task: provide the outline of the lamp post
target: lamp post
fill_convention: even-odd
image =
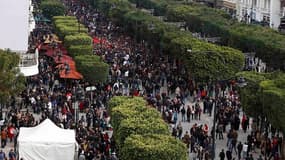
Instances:
[[[90,87],[86,87],[86,92],[89,92],[90,90],[91,94],[91,104],[93,104],[93,91],[97,90],[96,89],[96,87],[94,86],[88,86]]]
[[[76,88],[75,93],[75,99],[74,110],[74,114],[75,126],[77,129],[77,118],[78,120],[77,112],[79,104],[78,103],[79,100],[83,100],[84,98],[84,92],[83,87],[82,89],[80,85],[79,87]]]

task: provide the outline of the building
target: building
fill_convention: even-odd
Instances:
[[[247,23],[251,23],[260,24],[265,26],[269,26],[274,29],[278,29],[281,23],[281,18],[285,16],[285,0],[222,0],[218,2],[218,6],[229,12],[229,13],[235,17],[240,21],[243,21]]]
[[[29,76],[33,75],[38,74],[38,63],[37,59],[38,57],[36,53],[28,54],[29,42],[29,38],[30,32],[35,28],[35,22],[32,14],[33,10],[32,1],[30,0],[0,0],[0,18],[1,22],[0,33],[0,49],[4,50],[8,49],[19,54],[21,58],[21,62],[19,62],[19,66],[20,70],[25,76]]]

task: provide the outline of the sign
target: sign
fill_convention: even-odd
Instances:
[[[88,86],[90,87],[86,87],[86,91],[92,91],[96,90],[96,87],[94,86]]]

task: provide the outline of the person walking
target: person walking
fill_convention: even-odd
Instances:
[[[3,149],[6,145],[7,141],[7,132],[6,128],[3,128],[1,132],[1,145]]]
[[[186,111],[184,107],[184,105],[181,110],[182,118],[182,122],[186,122],[186,114],[185,116],[186,112]]]
[[[4,152],[2,151],[4,150],[0,150],[0,160],[6,160],[6,156]]]
[[[223,148],[222,150],[219,154],[220,160],[224,160],[225,158],[225,153]]]
[[[238,160],[242,159],[241,158],[241,154],[243,149],[243,146],[241,142],[240,141],[237,147],[238,153]]]
[[[16,154],[13,149],[11,149],[8,154],[9,160],[16,160]]]
[[[229,150],[227,150],[226,153],[227,160],[232,160],[232,152]]]

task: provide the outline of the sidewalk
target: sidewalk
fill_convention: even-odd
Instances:
[[[211,118],[208,113],[204,114],[203,115],[203,111],[201,115],[201,120],[191,120],[189,124],[189,122],[182,122],[182,114],[180,113],[179,112],[178,118],[178,122],[181,122],[183,129],[182,137],[188,130],[188,133],[190,133],[190,130],[192,126],[196,123],[199,125],[200,124],[207,124],[209,127],[209,132],[210,132],[213,126],[213,122],[214,116],[213,112]],[[215,159],[219,160],[219,154],[222,149],[224,149],[224,151],[227,151],[227,145],[226,147],[227,141],[227,133],[229,130],[230,125],[227,125],[226,129],[226,133],[224,133],[224,139],[221,140],[217,139],[216,138],[215,145],[216,143],[215,154]],[[243,145],[247,140],[247,136],[251,133],[251,126],[252,120],[250,119],[249,129],[248,129],[246,133],[244,133],[241,129],[241,125],[240,128],[237,132],[238,132],[238,142],[241,141]],[[253,153],[250,153],[253,155],[254,159],[257,159],[259,156],[261,152],[260,153],[260,149],[254,149],[257,151]],[[191,98],[187,98],[185,104],[185,106],[189,105],[191,106],[196,103],[192,103],[192,99]],[[189,160],[195,159],[195,154],[189,152]],[[238,159],[237,154],[233,151],[232,155],[236,160]],[[204,107],[202,102],[199,103],[203,110]],[[241,111],[239,116],[242,118],[243,112]],[[211,111],[214,112],[214,109]]]

